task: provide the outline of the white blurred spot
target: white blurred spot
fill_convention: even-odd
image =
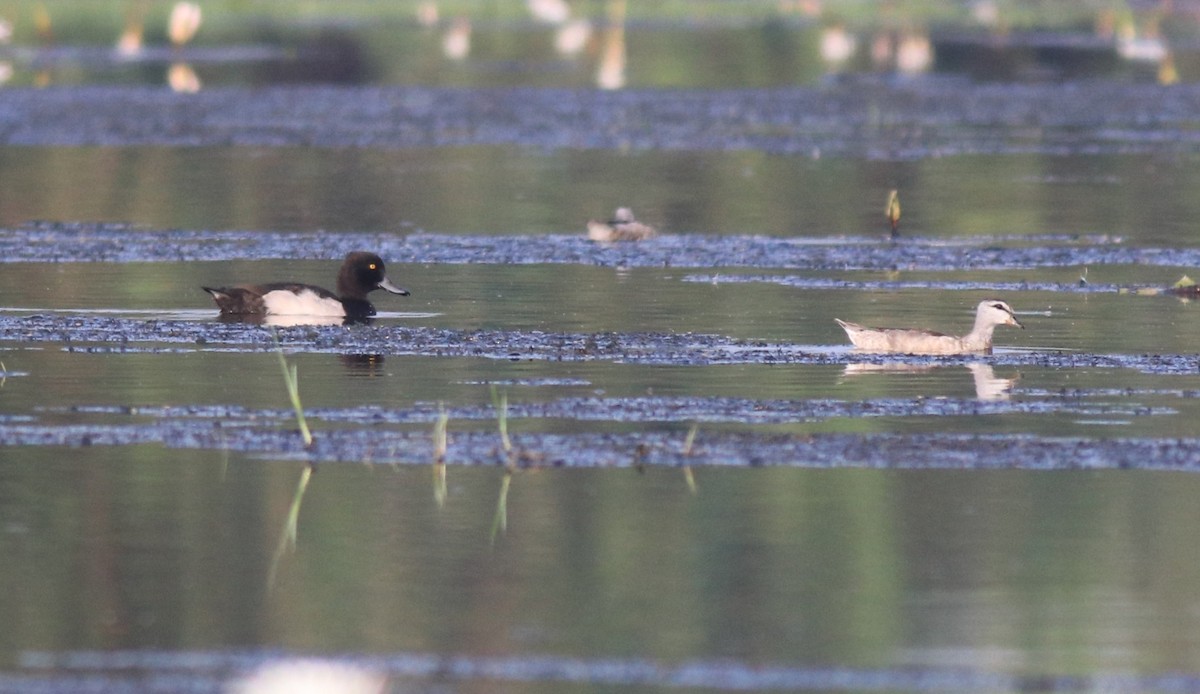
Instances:
[[[442,46],[443,54],[448,58],[454,60],[463,60],[469,55],[471,48],[471,39],[472,27],[469,19],[465,17],[457,17],[443,37]]]
[[[264,665],[247,677],[234,683],[229,690],[233,694],[382,694],[387,681],[384,676],[352,665],[318,660],[290,660]]]
[[[549,24],[562,24],[570,18],[570,8],[565,0],[527,0],[528,10],[535,20]]]
[[[177,47],[184,45],[192,39],[199,30],[202,20],[201,8],[197,3],[189,2],[177,2],[173,7],[168,22],[168,37],[171,43]]]
[[[932,67],[934,60],[934,51],[932,43],[927,35],[918,33],[910,33],[901,37],[896,49],[896,67],[900,73],[912,75],[926,72]]]
[[[555,35],[555,50],[562,55],[575,55],[583,50],[592,34],[592,25],[588,20],[580,18],[563,24],[557,31]]]
[[[821,34],[820,49],[820,56],[825,62],[835,64],[844,63],[852,57],[857,50],[857,39],[855,35],[849,32],[841,25],[824,28]]]

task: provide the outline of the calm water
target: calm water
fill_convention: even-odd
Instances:
[[[588,218],[606,218],[618,204],[631,207],[639,217],[670,232],[818,237],[883,235],[887,230],[882,212],[889,188],[903,188],[903,233],[931,237],[1051,234],[1110,234],[1149,247],[1195,246],[1200,205],[1190,193],[1200,186],[1196,155],[1183,154],[1171,159],[1149,156],[1046,157],[1020,154],[932,158],[911,162],[797,158],[753,152],[715,153],[572,151],[541,152],[512,148],[462,148],[383,151],[280,148],[58,148],[10,147],[0,152],[0,167],[17,173],[0,193],[0,223],[11,226],[35,219],[131,222],[156,228],[310,231],[364,231],[510,235],[581,232]]]
[[[1192,671],[1197,667],[1197,598],[1195,476],[1178,474],[751,470],[697,470],[694,494],[678,470],[519,473],[507,488],[507,530],[492,530],[503,476],[495,469],[450,468],[445,506],[437,507],[430,470],[349,465],[319,468],[304,498],[296,546],[272,564],[301,467],[296,464],[207,453],[171,454],[132,447],[128,450],[30,451],[3,466],[4,585],[5,650],[9,664],[24,651],[266,648],[330,654],[413,652],[649,659],[673,664],[694,659],[808,667],[941,667],[1037,673]]]
[[[1013,365],[1005,356],[1045,353],[1129,357],[1196,354],[1200,335],[1196,302],[1105,292],[961,288],[971,282],[1166,286],[1194,268],[1147,265],[1045,266],[968,271],[638,267],[492,263],[388,263],[389,274],[414,295],[378,297],[379,325],[510,334],[709,334],[832,355],[847,354],[836,318],[965,331],[975,302],[996,294],[1016,307],[1027,330],[999,329],[997,358],[981,365],[885,363],[671,365],[384,354],[371,359],[302,351],[291,355],[317,437],[341,430],[421,436],[420,450],[370,450],[361,462],[322,464],[307,482],[296,456],[146,443],[0,446],[0,691],[213,690],[276,655],[340,658],[424,691],[805,690],[813,691],[1200,690],[1200,553],[1194,541],[1200,478],[1195,472],[1136,470],[884,470],[709,466],[628,468],[629,451],[614,451],[611,466],[519,470],[455,464],[456,440],[497,429],[494,418],[452,418],[444,488],[428,458],[428,421],[394,423],[346,413],[487,407],[497,383],[514,406],[577,399],[721,398],[847,404],[1000,404],[993,413],[802,417],[763,425],[737,416],[702,423],[697,444],[710,432],[769,436],[972,434],[1008,435],[1015,446],[1058,438],[1171,440],[1195,438],[1200,375],[1108,366]],[[1196,153],[928,156],[902,160],[722,152],[605,151],[514,147],[339,149],[284,147],[7,147],[0,149],[0,226],[7,231],[33,220],[131,223],[145,229],[499,237],[573,234],[624,204],[668,233],[875,242],[886,234],[882,208],[889,188],[902,190],[904,237],[992,246],[1085,234],[1137,249],[1197,247]],[[136,344],[128,353],[89,351],[64,338],[0,341],[0,438],[28,425],[60,432],[227,426],[292,429],[276,354],[204,343]],[[575,58],[554,54],[552,31],[501,10],[476,21],[470,58],[453,61],[440,53],[451,19],[423,30],[409,16],[373,23],[356,4],[338,24],[259,20],[252,32],[216,12],[208,41],[263,47],[327,46],[356,70],[328,80],[300,79],[288,58],[194,62],[207,88],[286,83],[591,86],[604,48],[598,33]],[[209,324],[216,312],[199,285],[286,278],[332,286],[337,259],[246,258],[227,262],[57,262],[55,245],[29,237],[44,259],[0,263],[0,319],[45,315]],[[696,15],[694,23],[634,16],[627,29],[628,86],[643,88],[793,88],[832,79],[816,54],[823,22],[791,15],[764,22],[748,14]],[[1022,48],[993,73],[961,46],[919,79],[1107,79],[1120,86],[1153,82],[1156,70],[1086,56],[1054,62]],[[91,70],[67,48],[108,44],[122,22],[108,18],[101,38],[60,19],[58,44],[42,47],[51,84],[161,82],[157,61]],[[687,434],[688,419],[511,418],[513,434]],[[13,50],[13,87],[39,83],[38,61]],[[865,281],[867,288],[803,288],[790,280]],[[160,412],[190,406],[236,411],[228,417]],[[873,70],[862,52],[852,69]]]

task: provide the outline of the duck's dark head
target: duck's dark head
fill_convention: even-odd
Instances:
[[[377,289],[382,289],[391,293],[408,296],[410,291],[395,285],[387,278],[384,261],[378,255],[367,252],[358,251],[347,254],[338,277],[338,295],[344,299],[364,299],[368,293]]]

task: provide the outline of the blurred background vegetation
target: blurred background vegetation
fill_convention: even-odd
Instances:
[[[164,0],[8,1],[0,4],[0,79],[19,85],[75,84],[89,82],[164,82],[163,62],[188,64],[196,73],[192,82],[177,77],[172,87],[311,82],[353,84],[551,85],[745,87],[811,83],[826,74],[864,71],[909,73],[967,71],[972,77],[1032,78],[1114,70],[1122,61],[1143,66],[1153,63],[1162,81],[1186,80],[1200,73],[1195,55],[1200,41],[1200,4],[1190,0],[1163,2],[996,0],[941,2],[914,0],[400,0],[394,2],[241,0],[175,3]],[[182,41],[171,27],[178,5],[195,5],[200,20]],[[618,57],[629,69],[616,74],[611,66]],[[160,51],[174,42],[174,52]]]

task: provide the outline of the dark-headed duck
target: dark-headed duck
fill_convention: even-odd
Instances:
[[[408,291],[391,283],[386,276],[384,262],[377,254],[358,251],[347,254],[338,275],[336,294],[318,286],[289,282],[285,282],[217,288],[201,287],[212,296],[224,316],[306,316],[360,320],[375,315],[375,308],[367,299],[368,293],[377,289],[400,295],[409,295]]]

